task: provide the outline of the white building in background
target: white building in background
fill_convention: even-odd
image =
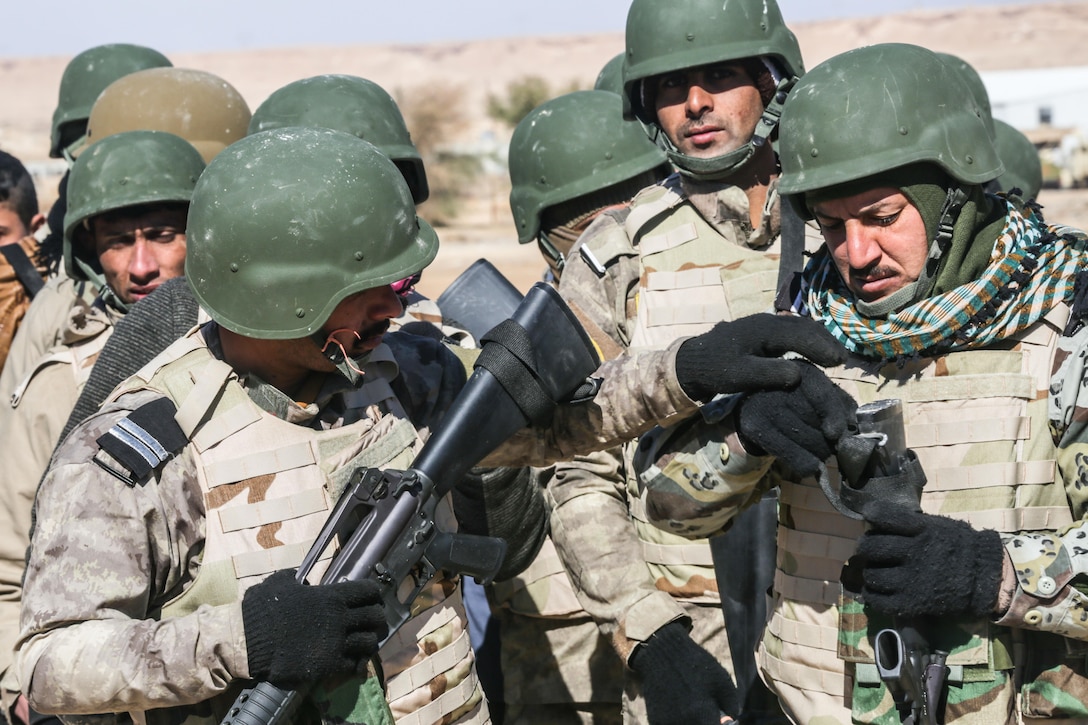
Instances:
[[[1045,163],[1057,168],[1060,177],[1057,181],[1061,187],[1088,186],[1088,66],[989,71],[980,73],[990,98],[993,116],[1019,129],[1034,141]]]
[[[980,73],[990,97],[993,116],[1023,130],[1030,129],[1045,125],[1061,128],[1078,128],[1088,130],[1088,67],[1054,67],[1049,68],[990,71]]]

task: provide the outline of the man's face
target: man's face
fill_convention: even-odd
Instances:
[[[812,209],[840,274],[849,288],[859,299],[870,303],[884,298],[916,281],[920,276],[927,258],[929,243],[923,219],[917,210],[898,189],[885,187],[872,189],[852,196],[816,203]]]
[[[121,301],[130,304],[144,298],[165,281],[183,274],[186,249],[186,208],[180,205],[161,205],[107,213],[94,218],[91,223],[93,244],[108,285]]]
[[[760,94],[748,72],[739,63],[725,62],[676,71],[648,79],[660,127],[680,152],[692,157],[711,158],[722,155],[741,147],[750,140],[763,110]]]
[[[28,229],[16,212],[7,203],[0,203],[0,246],[16,243],[36,230],[41,225],[42,215],[37,215],[32,222],[32,228]]]

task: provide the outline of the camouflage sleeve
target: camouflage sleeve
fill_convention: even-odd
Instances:
[[[51,364],[38,371],[30,381],[17,406],[0,400],[0,460],[4,461],[4,474],[0,480],[0,671],[9,666],[17,634],[23,571],[31,524],[31,511],[36,489],[47,466],[67,415],[77,396],[75,381],[69,365]]]
[[[560,406],[556,411],[551,427],[544,429],[524,429],[486,459],[483,465],[530,465],[543,467],[559,460],[568,460],[577,455],[604,449],[635,438],[655,425],[669,423],[694,414],[699,405],[683,392],[676,378],[675,367],[676,351],[683,340],[678,340],[663,350],[626,354],[604,363],[593,376],[601,379],[601,386],[593,400],[583,403]]]
[[[40,489],[36,505],[38,514],[25,581],[20,637],[15,659],[23,689],[34,708],[43,713],[85,714],[135,711],[197,703],[222,692],[234,678],[249,676],[240,604],[201,607],[189,615],[161,620],[161,607],[187,587],[198,564],[204,538],[203,501],[195,481],[192,458],[184,451],[166,463],[159,474],[143,485],[128,486],[91,462],[97,438],[127,412],[116,407],[79,425],[60,447]],[[131,408],[154,397],[146,394],[127,396]]]
[[[580,237],[568,256],[559,285],[559,292],[583,325],[589,335],[600,348],[604,359],[615,357],[629,342],[626,322],[630,316],[628,294],[636,288],[639,280],[638,253],[632,248],[623,225],[627,213],[625,209],[601,214]],[[615,259],[601,259],[602,253],[594,254],[590,249],[630,249],[629,253],[612,252]]]
[[[1088,640],[1088,535],[1088,385],[1086,381],[1088,349],[1088,327],[1082,327],[1078,332],[1060,340],[1050,387],[1050,411],[1051,431],[1058,443],[1057,466],[1077,523],[1059,531],[1002,536],[1016,578],[1008,577],[1001,585],[1006,594],[1011,593],[1011,605],[997,622],[1003,625],[1050,632],[1077,640]]]
[[[752,456],[745,451],[733,427],[731,411],[735,398],[719,398],[702,408],[702,414],[669,426],[655,428],[643,436],[634,457],[635,472],[648,519],[660,529],[691,538],[707,537],[728,527],[737,513],[756,501],[772,483],[768,474],[774,458]]]
[[[667,592],[659,589],[644,559],[640,542],[628,514],[623,476],[624,464],[622,449],[611,449],[558,465],[548,488],[548,495],[552,505],[551,532],[553,543],[570,576],[581,606],[597,623],[601,631],[612,643],[619,656],[626,662],[636,646],[662,626],[685,615],[681,605]]]
[[[521,432],[485,460],[483,465],[530,465],[542,467],[561,460],[614,446],[636,437],[657,424],[667,424],[695,413],[699,404],[684,393],[675,374],[675,355],[683,340],[678,340],[664,350],[628,352],[627,318],[631,315],[627,295],[637,289],[639,269],[636,252],[628,241],[623,224],[627,209],[602,213],[581,236],[570,253],[560,281],[559,292],[582,324],[604,362],[594,375],[602,384],[593,400],[586,404],[560,406],[549,430],[528,429]],[[586,245],[614,250],[605,261],[581,254]],[[594,265],[608,263],[602,278]]]

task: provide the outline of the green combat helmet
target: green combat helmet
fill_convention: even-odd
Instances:
[[[626,202],[640,189],[668,175],[667,159],[663,151],[651,142],[637,124],[624,120],[621,113],[622,101],[618,95],[606,91],[593,90],[573,92],[545,102],[528,114],[515,128],[509,146],[508,160],[511,183],[510,204],[520,244],[540,237],[542,253],[561,269],[565,252],[551,243],[542,227],[553,226],[542,222],[545,216],[562,224],[608,205]]]
[[[197,179],[205,167],[199,152],[183,139],[172,134],[154,131],[134,131],[112,136],[85,150],[74,163],[69,177],[64,228],[63,252],[65,265],[70,275],[77,280],[88,280],[96,284],[105,295],[109,293],[95,251],[84,237],[85,222],[98,215],[123,208],[147,204],[170,203],[189,203]],[[117,306],[122,306],[115,300],[110,301]]]
[[[244,136],[251,117],[250,109],[240,93],[222,78],[204,71],[174,67],[149,69],[130,74],[109,85],[93,104],[87,126],[87,145],[118,133],[136,130],[164,131],[184,138],[196,148],[207,162],[228,145]]]
[[[127,44],[108,44],[91,48],[76,55],[67,65],[61,77],[58,102],[53,115],[49,156],[55,158],[61,158],[67,149],[83,137],[92,106],[100,93],[114,81],[128,74],[148,68],[171,67],[171,62],[160,52],[143,46]]]
[[[623,71],[624,53],[621,52],[608,61],[602,68],[595,81],[593,89],[608,91],[621,95],[623,94]]]
[[[995,139],[995,125],[992,116],[992,109],[988,92],[980,75],[973,66],[957,56],[947,53],[937,52],[938,56],[958,72],[970,91],[970,97],[976,105],[978,113],[986,125],[991,139]]]
[[[932,226],[928,262],[916,281],[870,307],[868,314],[884,314],[921,300],[932,286],[934,273],[952,242],[956,222],[974,187],[981,187],[1005,171],[975,104],[965,101],[971,94],[960,72],[930,50],[912,45],[891,43],[863,47],[831,58],[810,71],[798,83],[786,101],[780,128],[779,155],[782,171],[778,190],[802,218],[811,218],[805,195],[847,196],[860,190],[860,185],[841,186],[917,164],[936,166],[956,182],[944,186],[945,198]]]
[[[1037,196],[1042,186],[1042,167],[1037,148],[1022,132],[1007,123],[994,119],[996,135],[995,142],[998,154],[1007,171],[996,179],[996,184],[1001,192],[1017,188],[1021,190],[1021,196],[1025,199],[1031,199]]]
[[[934,53],[915,45],[890,43],[859,48],[831,58],[810,71],[797,84],[786,103],[780,128],[779,154],[782,168],[779,190],[783,195],[798,195],[856,180],[918,162],[930,162],[943,168],[951,177],[969,184],[983,184],[1004,172],[984,123],[973,105],[962,102],[970,93],[960,73]],[[811,216],[801,200],[794,200],[797,211],[807,218]]]
[[[393,98],[377,84],[363,78],[347,75],[322,75],[291,83],[273,92],[256,110],[249,124],[248,134],[291,126],[323,127],[350,133],[375,145],[401,169],[416,203],[420,204],[429,197],[429,188],[421,156],[413,143],[402,115]]]
[[[624,113],[627,118],[637,118],[653,131],[656,141],[666,148],[671,162],[685,175],[708,180],[727,178],[743,166],[760,146],[767,142],[776,127],[784,98],[804,70],[797,39],[786,25],[775,0],[672,0],[633,0],[627,16],[625,61],[623,67]],[[659,128],[654,108],[646,103],[643,81],[662,74],[709,64],[750,58],[763,60],[772,74],[776,87],[751,140],[743,146],[719,157],[704,159],[681,154]]]
[[[410,191],[396,166],[373,145],[347,133],[321,128],[291,127],[250,135],[227,148],[210,163],[196,185],[188,217],[186,275],[198,301],[218,324],[239,334],[260,339],[298,339],[318,331],[341,301],[356,292],[393,283],[423,269],[437,254],[438,240],[432,228],[417,217]]]

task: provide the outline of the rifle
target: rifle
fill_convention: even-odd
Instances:
[[[906,445],[901,402],[897,399],[885,399],[859,406],[857,410],[857,432],[840,439],[836,449],[842,480],[838,492],[831,488],[825,470],[821,476],[820,484],[832,505],[849,518],[864,519],[867,506],[876,499],[891,500],[909,509],[921,512],[920,497],[926,478],[917,457]],[[943,721],[945,687],[950,670],[945,663],[948,651],[931,650],[922,631],[925,627],[921,621],[906,621],[896,617],[893,627],[880,630],[873,639],[877,671],[891,694],[904,725],[936,725]]]
[[[411,602],[441,569],[470,574],[485,584],[497,573],[505,552],[504,540],[439,531],[433,516],[437,505],[470,468],[524,426],[547,424],[556,403],[582,397],[581,387],[600,362],[588,337],[553,287],[537,282],[510,318],[488,332],[473,373],[407,471],[358,468],[299,568],[296,578],[301,584],[330,545],[341,544],[321,580],[322,584],[370,579],[380,584],[389,631],[383,645],[409,617]],[[285,690],[263,681],[241,691],[221,725],[279,725],[287,722],[306,694],[304,690]],[[547,354],[536,354],[546,346]]]
[[[522,295],[506,277],[486,259],[479,259],[458,276],[439,296],[436,301],[445,323],[468,331],[478,343],[487,332],[500,322],[510,316],[522,300]]]

